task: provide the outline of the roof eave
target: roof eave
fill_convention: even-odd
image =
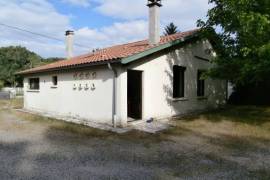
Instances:
[[[84,68],[100,65],[104,65],[110,63],[119,63],[120,61],[120,59],[115,59],[111,61],[106,61],[90,63],[86,63],[78,65],[75,65],[63,67],[53,68],[49,69],[39,70],[31,72],[19,72],[14,74],[19,75],[23,75],[21,76],[27,75],[31,75],[41,73],[53,72],[63,70],[75,69],[80,68]]]

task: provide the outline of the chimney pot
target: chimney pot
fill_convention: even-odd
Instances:
[[[148,2],[147,6],[150,7],[156,5],[160,7],[162,6],[161,1],[162,0],[148,0]]]
[[[74,35],[74,31],[70,30],[67,30],[66,32],[66,36],[70,35]]]

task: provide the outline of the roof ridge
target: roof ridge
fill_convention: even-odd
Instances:
[[[147,41],[149,39],[143,39],[145,40],[140,40],[126,43],[122,44],[118,44],[116,45],[110,46],[100,49],[95,52],[91,52],[84,54],[76,56],[70,59],[71,60],[77,58],[86,58],[99,53],[102,51],[121,46],[126,46],[132,44],[134,44]],[[167,38],[175,36],[182,34],[188,33],[190,32],[197,31],[201,28],[197,28],[192,30],[182,32],[178,32],[174,34],[170,35],[165,35],[161,36],[160,35],[161,39],[166,37]],[[66,62],[66,59],[62,59],[65,60]],[[60,61],[62,61],[61,59]]]

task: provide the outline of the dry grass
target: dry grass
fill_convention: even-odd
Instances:
[[[20,100],[15,100],[11,101],[0,101],[0,109],[5,106],[10,108],[0,111],[0,125],[3,130],[2,135],[5,139],[18,136],[19,141],[23,137],[30,142],[28,149],[37,149],[32,147],[32,145],[37,146],[42,142],[42,150],[48,148],[47,156],[45,156],[44,161],[50,163],[46,173],[51,172],[52,167],[56,167],[61,171],[68,169],[65,165],[72,163],[74,167],[78,167],[83,166],[90,170],[93,165],[101,164],[106,173],[108,166],[103,166],[103,164],[112,164],[116,171],[119,164],[125,167],[125,172],[129,172],[128,177],[135,171],[143,170],[140,174],[145,173],[141,177],[148,177],[149,173],[153,170],[155,174],[160,174],[161,179],[195,179],[199,178],[204,179],[270,179],[269,169],[270,165],[270,107],[263,107],[247,106],[237,107],[233,106],[225,109],[201,114],[174,120],[175,127],[161,133],[155,134],[150,134],[134,131],[121,135],[84,126],[21,112],[11,109],[21,106]],[[64,153],[68,158],[59,164],[54,162],[56,158],[62,159]],[[13,160],[12,148],[4,152],[10,153],[9,156],[3,155],[2,157],[9,157]],[[42,172],[44,172],[44,166],[42,163]],[[163,170],[167,172],[167,174],[163,174]],[[89,163],[87,167],[84,163]],[[13,171],[14,167],[9,168]],[[71,162],[70,159],[76,159]],[[56,151],[60,153],[52,153]]]
[[[21,117],[26,120],[36,123],[40,123],[44,126],[48,126],[52,129],[59,131],[67,132],[88,137],[119,137],[132,140],[141,139],[156,141],[160,141],[164,139],[168,139],[168,136],[175,135],[185,135],[191,133],[201,133],[202,135],[215,137],[220,136],[224,136],[240,138],[248,138],[270,140],[270,107],[242,106],[231,106],[225,109],[182,118],[175,121],[176,127],[162,133],[160,133],[154,136],[147,134],[135,131],[130,132],[124,136],[96,129],[90,128],[86,126],[57,120],[50,118],[24,113],[15,112]],[[14,109],[22,108],[23,103],[23,99],[14,99],[9,101],[5,100],[0,100],[0,107],[6,107]]]
[[[180,127],[184,129],[189,130],[193,132],[199,132],[205,135],[216,136],[220,136],[220,135],[233,137],[244,138],[249,138],[266,140],[270,140],[270,107],[243,106],[231,106],[227,108],[222,110],[218,110],[213,112],[204,113],[200,115],[182,118],[177,121],[176,122],[178,128]],[[170,131],[177,131],[177,127],[176,129]]]
[[[63,121],[51,118],[40,116],[32,114],[15,111],[13,110],[23,108],[23,99],[13,99],[11,100],[0,100],[0,109],[7,111],[7,110],[10,111],[18,116],[24,120],[29,121],[36,124],[41,125],[52,130],[59,131],[67,133],[72,133],[80,136],[91,137],[106,137],[112,134],[109,132],[96,129],[86,126],[68,122]]]
[[[21,98],[14,98],[16,99],[6,100],[0,100],[0,109],[19,109],[23,107],[23,99]]]
[[[107,131],[103,131],[98,129],[96,129],[83,125],[73,123],[55,119],[26,113],[18,112],[15,113],[24,119],[33,123],[40,124],[43,126],[47,127],[51,131],[57,131],[61,133],[69,133],[73,134],[77,136],[85,137],[89,138],[90,137],[106,137],[110,135],[111,133]]]

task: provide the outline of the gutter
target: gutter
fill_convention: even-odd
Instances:
[[[117,70],[111,66],[111,63],[108,63],[108,67],[110,71],[111,70],[112,71],[114,76],[113,79],[113,96],[112,101],[113,99],[112,108],[112,122],[114,129],[116,126],[116,121],[117,117],[116,112],[116,104],[117,100],[116,102],[117,90],[116,86],[117,82]]]
[[[81,68],[87,68],[95,66],[103,65],[107,65],[108,63],[107,59],[106,61],[97,62],[85,63],[74,65],[63,66],[59,67],[40,70],[32,71],[28,72],[27,70],[25,71],[16,72],[15,75],[23,75],[21,76],[30,75],[44,73],[59,71],[69,70]],[[120,61],[120,59],[112,59],[114,60],[110,60],[111,65],[112,64],[119,63]],[[36,68],[38,68],[37,66]],[[34,67],[33,69],[35,69]],[[29,70],[31,70],[30,68]]]

